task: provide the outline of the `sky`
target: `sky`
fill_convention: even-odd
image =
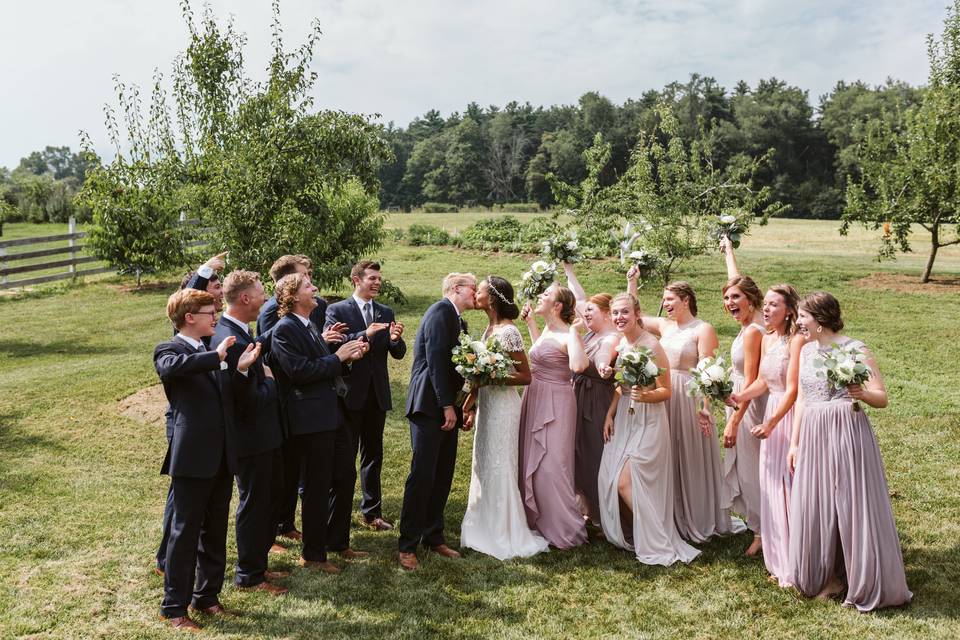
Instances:
[[[941,32],[947,0],[567,0],[281,0],[285,44],[290,48],[302,43],[312,20],[317,18],[324,33],[314,58],[316,106],[379,115],[402,126],[434,107],[446,116],[473,101],[485,106],[528,101],[534,105],[572,104],[586,91],[597,91],[618,103],[694,73],[713,77],[729,90],[741,79],[751,83],[774,76],[807,90],[813,105],[840,80],[882,83],[888,77],[922,85],[927,78],[926,34]],[[79,130],[88,132],[101,155],[112,156],[103,121],[103,105],[114,102],[113,75],[149,90],[155,68],[169,75],[173,58],[186,47],[187,33],[177,0],[0,0],[0,78],[5,89],[0,100],[0,166],[15,167],[21,157],[49,145],[79,147]],[[245,59],[248,75],[260,80],[270,51],[270,2],[266,0],[210,0],[214,14],[225,19],[232,14],[238,29],[248,37]]]

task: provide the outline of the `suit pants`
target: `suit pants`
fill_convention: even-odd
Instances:
[[[400,521],[399,551],[404,552],[415,552],[420,543],[433,547],[445,543],[443,532],[444,524],[444,511],[452,484],[455,469],[459,423],[450,431],[440,429],[441,421],[417,413],[410,421],[411,439],[413,453],[410,472],[406,481]]]
[[[197,608],[206,608],[219,604],[219,594],[223,585],[226,562],[226,541],[230,500],[232,492],[232,477],[228,471],[225,454],[219,472],[212,478],[172,477],[173,508],[170,535],[166,549],[166,564],[164,580],[164,596],[161,608],[162,615],[169,618],[185,616],[190,603]]]
[[[382,517],[382,504],[381,473],[383,458],[383,438],[386,412],[379,407],[372,389],[366,406],[359,410],[344,411],[344,417],[352,436],[352,454],[355,461],[359,450],[361,498],[360,509],[363,517],[367,522]]]
[[[356,476],[352,455],[351,439],[347,429],[342,426],[335,430],[299,435],[293,438],[302,458],[303,480],[302,510],[303,558],[309,561],[326,561],[328,550],[339,551],[349,547],[349,531],[353,492]]]
[[[166,559],[166,551],[169,538],[173,512],[173,484],[171,480],[168,492],[163,515],[162,526],[162,534],[161,541],[156,556],[156,568],[162,572],[165,571]]]
[[[236,537],[238,558],[235,573],[235,582],[238,586],[251,587],[265,581],[264,573],[267,568],[269,550],[274,538],[273,512],[279,493],[274,483],[274,462],[276,451],[271,450],[263,453],[243,457],[238,460],[236,478],[239,499],[236,514]]]
[[[273,517],[276,527],[276,536],[295,530],[295,520],[296,508],[301,486],[301,456],[294,437],[288,437],[280,449],[281,459],[279,463],[280,473],[280,494],[277,500]]]

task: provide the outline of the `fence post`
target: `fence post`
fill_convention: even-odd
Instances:
[[[69,273],[75,276],[76,272],[76,266],[75,262],[77,258],[76,248],[77,244],[76,239],[71,234],[76,234],[77,230],[76,220],[74,216],[70,216],[68,220],[68,232],[71,236],[68,240],[68,245],[72,250],[70,251],[71,263],[69,266]]]
[[[6,261],[7,249],[4,247],[0,247],[0,270],[5,270],[7,267],[7,259]],[[5,272],[0,276],[0,287],[5,288],[8,283],[8,277]]]

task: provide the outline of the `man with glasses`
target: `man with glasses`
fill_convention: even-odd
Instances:
[[[456,406],[456,398],[465,380],[457,373],[451,360],[453,348],[459,343],[459,334],[468,330],[461,316],[463,311],[474,308],[477,283],[475,276],[469,273],[451,273],[443,280],[443,297],[426,311],[416,333],[413,362],[407,399],[406,412],[410,425],[413,454],[410,473],[406,481],[400,522],[399,563],[404,570],[415,570],[419,565],[416,552],[421,543],[445,558],[459,558],[460,554],[447,546],[443,534],[443,516],[455,470],[458,431],[462,424],[461,407]]]

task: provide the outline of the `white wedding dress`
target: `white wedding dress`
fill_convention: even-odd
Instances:
[[[502,560],[519,557],[529,557],[548,549],[548,541],[528,528],[518,485],[518,459],[521,398],[514,386],[481,386],[478,395],[470,486],[468,504],[461,528],[461,547],[467,547]],[[508,352],[524,351],[523,339],[518,329],[512,325],[494,326],[493,333]]]

